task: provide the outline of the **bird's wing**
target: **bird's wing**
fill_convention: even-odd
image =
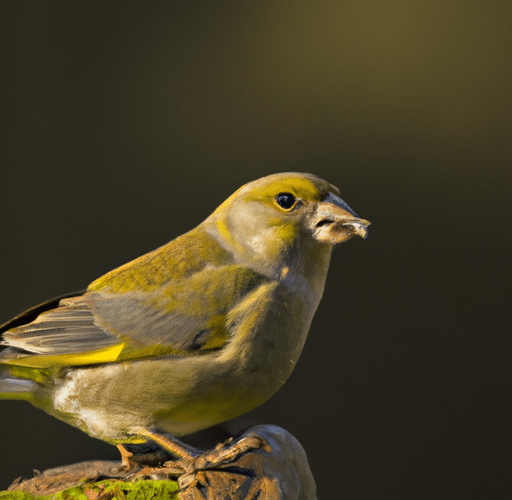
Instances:
[[[19,315],[0,327],[1,342],[0,363],[20,364],[29,366],[44,367],[53,365],[84,364],[109,360],[113,355],[111,349],[119,345],[120,341],[116,336],[96,325],[94,317],[88,306],[84,301],[84,292],[65,295],[46,302]]]
[[[178,282],[170,282],[150,292],[133,291],[123,292],[111,292],[107,290],[88,291],[83,294],[50,301],[15,318],[4,326],[2,344],[7,347],[0,353],[0,363],[37,367],[84,365],[119,361],[150,356],[169,355],[183,356],[222,347],[228,339],[230,328],[227,317],[230,309],[249,293],[257,289],[267,279],[243,266],[231,264],[218,267],[207,267]],[[37,312],[39,316],[31,321]]]
[[[181,281],[169,283],[156,290],[145,293],[119,293],[106,291],[90,292],[86,295],[86,299],[98,322],[105,330],[115,332],[120,339],[129,338],[132,343],[137,343],[143,346],[167,346],[184,352],[221,347],[227,339],[229,326],[226,319],[229,312],[243,298],[269,280],[259,274],[241,265],[231,264],[218,267],[207,267],[187,278]]]

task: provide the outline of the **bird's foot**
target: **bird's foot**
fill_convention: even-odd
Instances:
[[[237,440],[231,438],[208,451],[202,451],[184,443],[173,436],[154,429],[143,429],[138,432],[147,437],[167,452],[179,458],[175,460],[165,461],[160,467],[148,466],[141,466],[141,462],[137,455],[126,453],[127,449],[120,449],[124,463],[128,466],[135,466],[139,469],[131,471],[130,478],[149,477],[153,479],[177,478],[180,490],[180,500],[200,500],[201,496],[197,496],[204,485],[211,482],[211,472],[218,476],[218,472],[230,472],[229,476],[235,475],[252,476],[251,471],[237,467],[236,462],[242,455],[253,450],[262,449],[270,451],[269,445],[261,437],[254,435],[247,436]]]
[[[255,436],[251,436],[235,441],[231,438],[224,443],[220,443],[213,449],[202,453],[187,463],[180,462],[180,465],[184,466],[184,472],[178,479],[180,490],[183,494],[196,488],[198,481],[198,473],[226,468],[229,470],[229,464],[236,460],[239,456],[252,450],[268,447],[264,440]],[[184,495],[183,498],[196,498]]]

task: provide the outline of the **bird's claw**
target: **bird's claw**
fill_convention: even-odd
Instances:
[[[186,494],[187,490],[192,490],[197,484],[197,473],[208,470],[213,470],[228,464],[233,461],[242,454],[252,450],[263,448],[269,448],[268,444],[261,438],[256,436],[248,436],[234,443],[232,438],[223,443],[218,444],[214,449],[205,452],[196,457],[186,465],[183,460],[178,463],[184,466],[185,471],[178,479],[179,488],[181,493]],[[193,498],[191,497],[183,496],[179,498]]]
[[[212,450],[210,450],[201,454],[191,461],[191,470],[197,471],[202,470],[212,469],[228,463],[232,461],[240,455],[254,449],[258,449],[265,446],[265,442],[260,437],[246,437],[234,443],[232,439],[218,445]]]

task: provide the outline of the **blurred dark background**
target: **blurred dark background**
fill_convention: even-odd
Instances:
[[[0,7],[1,52],[1,196],[0,323],[49,297],[80,289],[105,272],[164,243],[198,224],[224,199],[245,182],[279,171],[312,171],[339,187],[348,204],[373,223],[368,241],[352,241],[335,250],[325,294],[297,369],[283,389],[251,416],[286,428],[300,440],[308,454],[321,498],[503,498],[512,490],[510,286],[510,201],[512,145],[512,3],[505,1],[406,1],[382,2],[321,0],[273,2],[3,2]],[[26,403],[1,401],[0,406],[0,489],[19,476],[31,477],[31,471],[89,459],[118,458],[117,450],[57,421]]]

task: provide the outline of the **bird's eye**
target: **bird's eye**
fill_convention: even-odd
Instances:
[[[275,198],[278,205],[283,208],[289,210],[287,209],[291,209],[294,206],[296,199],[294,195],[290,193],[279,193]]]

